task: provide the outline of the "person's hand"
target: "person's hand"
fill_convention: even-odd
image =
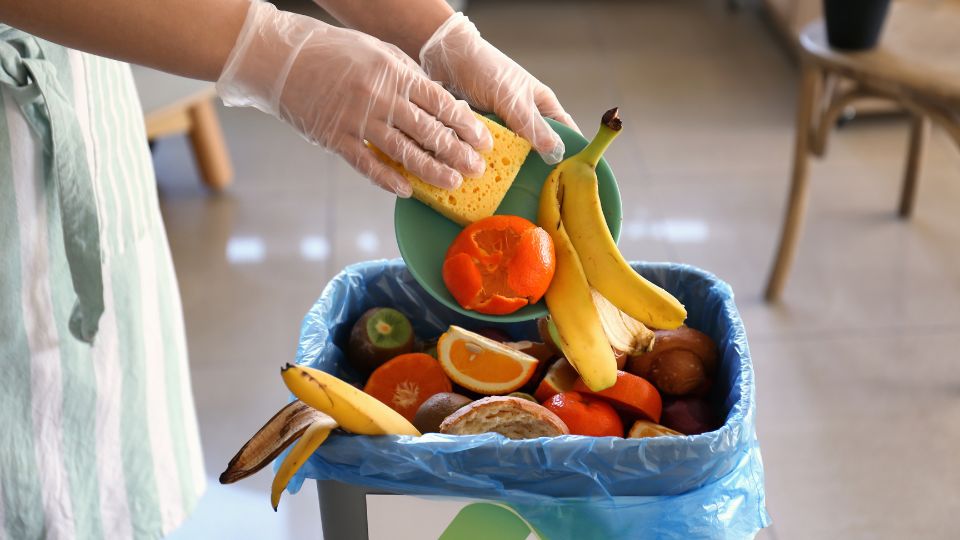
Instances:
[[[481,37],[475,26],[461,13],[456,13],[439,27],[422,48],[420,54],[421,65],[431,78],[442,83],[454,94],[479,109],[493,112],[504,119],[508,127],[529,141],[547,163],[553,164],[563,160],[564,143],[541,116],[549,117],[580,131],[573,120],[563,109],[552,90],[540,82],[515,62]]]
[[[441,188],[456,188],[464,176],[481,176],[486,164],[477,152],[491,148],[493,143],[489,130],[474,116],[467,103],[458,100],[424,74],[417,64],[400,50],[363,33],[335,27],[308,17],[285,12],[258,0],[251,3],[244,25],[217,81],[217,91],[227,106],[252,106],[284,120],[298,130],[306,139],[338,154],[380,186],[405,198],[411,194],[411,186],[401,175],[380,161],[365,144],[367,140],[423,180]]]

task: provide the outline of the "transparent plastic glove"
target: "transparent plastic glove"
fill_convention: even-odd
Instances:
[[[529,141],[548,164],[558,163],[564,155],[564,143],[541,116],[549,117],[580,131],[571,117],[563,109],[552,90],[531,75],[515,62],[481,37],[474,24],[461,13],[455,13],[439,27],[421,49],[420,58],[422,67],[431,78],[442,83],[454,94],[479,109],[494,112],[505,120],[508,127]]]
[[[459,101],[423,73],[419,66],[399,49],[360,32],[334,27],[312,18],[277,10],[273,5],[257,1],[252,2],[243,26],[216,84],[218,93],[227,106],[253,106],[290,124],[308,140],[338,154],[376,184],[405,198],[411,194],[411,186],[402,176],[381,162],[363,142],[369,141],[425,181],[442,188],[454,188],[462,182],[463,175],[480,176],[486,164],[476,151],[492,148],[492,136],[464,101]]]

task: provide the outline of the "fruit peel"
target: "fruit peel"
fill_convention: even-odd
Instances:
[[[544,402],[554,395],[564,392],[573,390],[574,384],[578,380],[579,376],[571,364],[565,358],[561,358],[552,364],[548,369],[546,374],[534,393],[534,397],[540,402]]]
[[[591,390],[582,379],[575,382],[573,390],[597,396],[609,401],[614,407],[631,415],[638,415],[656,422],[660,421],[663,405],[661,396],[654,386],[649,382],[641,377],[622,371],[617,371],[617,379],[615,384],[608,388],[598,391]]]

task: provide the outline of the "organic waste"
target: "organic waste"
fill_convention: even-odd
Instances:
[[[521,398],[511,397],[492,396],[475,401],[460,409],[445,419],[440,427],[440,433],[462,435],[489,433],[497,433],[512,439],[525,439],[565,435],[571,433],[565,423],[555,414],[543,406]]]
[[[545,407],[563,420],[569,428],[571,434],[587,436],[602,437],[606,436],[623,437],[624,431],[623,424],[616,410],[610,405],[601,399],[573,391],[556,394],[544,403]]]
[[[623,371],[616,371],[617,382],[609,388],[594,392],[565,357],[556,357],[549,344],[536,341],[498,341],[455,325],[437,338],[430,337],[417,343],[437,343],[438,359],[423,353],[401,353],[381,363],[368,377],[362,390],[324,371],[289,364],[280,371],[284,382],[297,399],[280,410],[239,450],[219,479],[227,484],[252,475],[290,448],[276,472],[270,496],[275,509],[288,482],[319,446],[339,430],[360,435],[396,435],[419,436],[422,432],[461,435],[493,432],[517,439],[568,435],[624,438],[624,426],[631,426],[627,436],[632,438],[700,433],[717,427],[719,415],[704,397],[671,398],[662,404],[659,391],[646,378]],[[693,329],[685,328],[665,334],[660,348],[665,351],[693,350],[717,366],[716,347]],[[377,314],[389,313],[388,308],[374,308],[361,316],[364,327]],[[638,363],[649,351],[631,358],[633,365]],[[536,388],[533,395],[517,390],[521,388]],[[538,321],[538,328],[548,328],[547,321]],[[505,340],[511,336],[487,332]],[[612,351],[611,343],[605,342],[606,350]]]
[[[658,330],[655,334],[655,342],[649,351],[631,357],[628,363],[627,370],[652,382],[663,394],[672,396],[703,395],[708,392],[717,368],[717,348],[712,339],[702,332],[685,326],[672,330]]]
[[[369,373],[376,369],[385,362],[398,355],[411,352],[414,347],[414,332],[409,319],[402,313],[392,308],[379,307],[368,310],[356,321],[351,330],[347,351],[351,364],[362,372]]]
[[[451,382],[436,359],[424,353],[408,353],[396,357],[383,364],[371,374],[363,390],[376,398],[412,422],[418,409],[429,397],[442,392],[450,392],[452,388]]]
[[[646,418],[658,422],[660,418],[662,409],[662,401],[660,395],[654,386],[642,378],[623,371],[616,371],[616,383],[612,386],[600,391],[593,391],[585,383],[582,378],[575,381],[573,389],[608,401],[613,407],[636,417]]]
[[[527,220],[517,216],[494,215],[471,224],[462,230],[448,248],[442,270],[445,285],[460,305],[466,309],[485,314],[502,315],[512,313],[527,305],[537,303],[547,290],[555,270],[554,251],[550,236],[544,230]]]
[[[569,435],[614,437],[626,436],[634,438],[702,433],[718,426],[722,416],[709,397],[719,361],[716,345],[704,334],[683,325],[687,312],[678,300],[634,271],[622,257],[607,227],[600,206],[595,169],[603,152],[622,129],[616,108],[604,114],[599,132],[584,150],[557,165],[542,187],[536,224],[514,216],[494,216],[469,224],[449,248],[443,270],[445,282],[462,306],[484,313],[506,313],[545,298],[550,315],[536,322],[541,341],[515,341],[500,326],[469,330],[452,324],[441,336],[414,336],[414,326],[404,314],[388,306],[375,307],[357,317],[346,343],[336,343],[346,351],[352,372],[366,375],[364,390],[326,372],[304,366],[286,364],[280,375],[296,400],[279,411],[240,449],[220,478],[226,484],[255,473],[293,444],[277,470],[270,495],[275,510],[286,484],[321,444],[340,430],[363,436],[391,435],[417,437],[424,433],[463,435],[493,432],[516,439]]]
[[[671,329],[680,326],[686,318],[686,311],[680,302],[666,291],[648,281],[632,269],[621,254],[606,224],[599,197],[596,167],[604,151],[623,128],[615,107],[604,114],[599,131],[594,138],[582,151],[558,164],[548,177],[541,191],[538,222],[552,237],[556,254],[556,272],[545,297],[551,321],[555,326],[560,349],[579,374],[585,386],[593,392],[611,388],[617,382],[618,361],[607,334],[610,330],[621,331],[621,324],[611,325],[607,316],[602,319],[594,300],[594,290],[628,316],[640,323],[654,328]],[[638,336],[632,336],[629,347],[638,347]],[[633,323],[622,319],[622,324]]]
[[[524,386],[534,373],[539,363],[538,359],[517,349],[456,326],[451,326],[449,330],[440,337],[437,348],[439,362],[446,374],[455,382],[461,386],[475,392],[488,395],[508,394]]]
[[[460,394],[449,392],[441,392],[429,397],[421,404],[416,413],[413,422],[415,427],[422,433],[440,432],[440,425],[444,419],[461,408],[472,402],[470,398]]]
[[[682,436],[683,434],[679,432],[648,420],[641,419],[634,422],[627,435],[628,438],[644,438],[666,436]]]

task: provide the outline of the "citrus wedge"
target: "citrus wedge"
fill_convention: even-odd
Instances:
[[[439,339],[437,349],[439,362],[449,378],[459,385],[472,391],[488,395],[501,395],[515,391],[528,382],[535,372],[539,362],[536,358],[498,342],[456,326],[451,326]]]
[[[534,397],[541,402],[545,402],[553,396],[560,393],[571,391],[579,377],[578,373],[566,359],[561,357],[548,368],[546,373],[534,393]]]

